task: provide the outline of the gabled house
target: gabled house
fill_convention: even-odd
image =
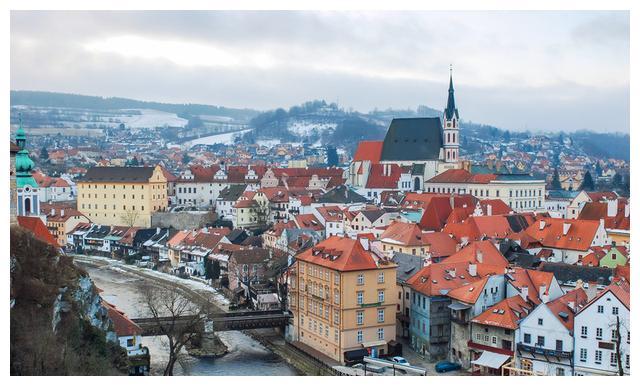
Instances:
[[[577,288],[552,301],[540,303],[529,315],[520,322],[520,331],[517,344],[518,354],[518,367],[526,371],[545,376],[573,376],[574,320],[575,315],[588,301],[586,292],[581,288]]]

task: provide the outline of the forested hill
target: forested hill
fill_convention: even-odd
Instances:
[[[259,114],[259,111],[250,109],[239,109],[200,104],[178,104],[142,101],[127,98],[90,96],[55,92],[33,91],[21,91],[11,90],[10,95],[10,102],[11,106],[20,105],[50,107],[101,110],[134,109],[149,109],[184,115],[211,115],[229,117],[239,121],[247,121]]]

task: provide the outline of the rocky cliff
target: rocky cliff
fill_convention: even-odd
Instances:
[[[127,374],[126,352],[119,347],[107,310],[102,306],[99,294],[87,273],[75,266],[71,257],[59,254],[54,248],[36,239],[29,233],[18,227],[12,227],[10,253],[11,279],[11,375],[114,375]]]

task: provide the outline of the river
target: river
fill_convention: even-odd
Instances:
[[[251,375],[259,375],[263,376],[272,375],[284,376],[297,374],[296,370],[252,338],[238,331],[225,331],[217,334],[229,349],[229,353],[218,359],[206,359],[191,357],[185,352],[174,368],[174,375],[230,375],[234,376]],[[102,297],[107,301],[115,305],[131,318],[146,316],[140,297],[140,287],[146,280],[127,273],[112,270],[109,266],[98,267],[82,264],[83,268],[87,270],[97,287],[103,290]],[[168,353],[165,347],[166,337],[143,337],[143,344],[149,347],[151,358],[151,375],[160,375],[168,358]]]

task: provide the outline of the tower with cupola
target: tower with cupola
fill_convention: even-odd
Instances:
[[[30,216],[39,217],[40,206],[38,194],[39,190],[38,185],[32,175],[32,172],[35,166],[34,162],[29,158],[29,153],[26,149],[26,135],[22,124],[22,120],[20,117],[19,126],[15,136],[15,141],[19,150],[16,155],[15,160],[16,186],[16,207],[18,216]]]
[[[443,129],[444,155],[446,163],[457,163],[459,159],[460,138],[459,133],[459,115],[455,103],[454,90],[452,78],[452,69],[450,66],[450,79],[447,104],[443,116]]]

